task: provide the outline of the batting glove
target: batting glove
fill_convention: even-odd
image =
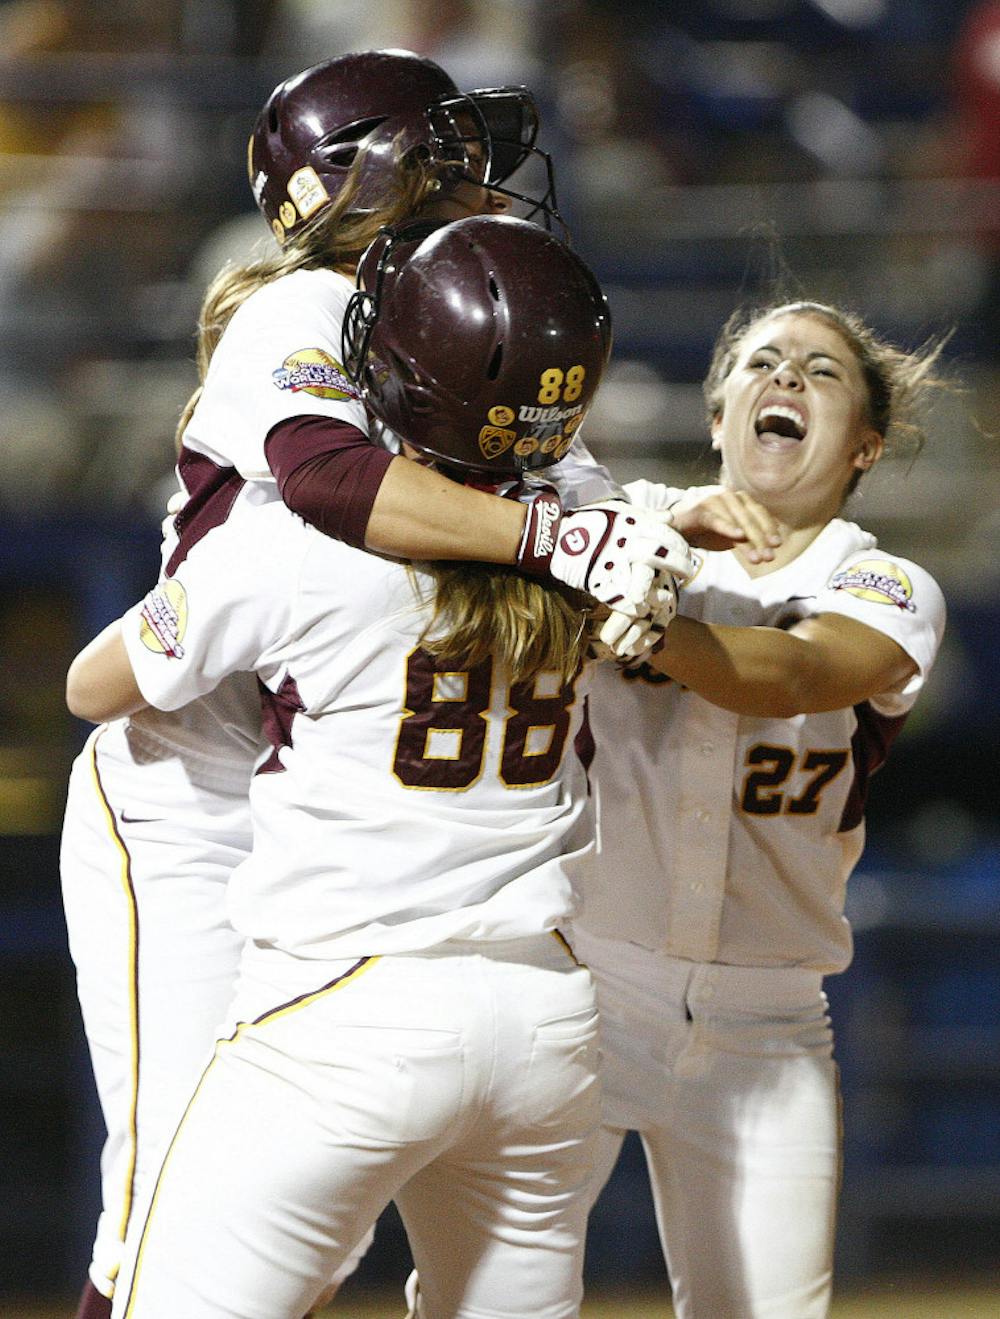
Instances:
[[[547,576],[588,594],[632,620],[648,617],[657,610],[655,589],[671,592],[670,578],[687,579],[695,571],[686,542],[669,526],[669,515],[636,507],[623,501],[610,501],[563,512],[556,492],[548,491],[536,495],[530,504],[517,562],[524,571]]]
[[[634,617],[616,610],[612,611],[601,625],[592,645],[596,658],[617,661],[625,665],[631,665],[646,659],[658,646],[669,623],[677,612],[678,589],[675,579],[668,578],[653,585],[647,598],[648,612],[644,617]]]

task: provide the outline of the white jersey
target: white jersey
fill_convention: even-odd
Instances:
[[[776,571],[751,578],[732,552],[699,554],[700,570],[680,595],[680,613],[699,620],[728,625],[786,626],[807,616],[840,612],[890,637],[914,660],[918,670],[901,691],[886,691],[853,709],[775,719],[741,716],[718,707],[644,665],[628,672],[600,665],[590,700],[600,850],[583,864],[584,906],[577,926],[604,938],[624,940],[680,958],[745,966],[800,966],[833,973],[850,962],[851,935],[843,914],[846,882],[863,848],[863,811],[869,774],[879,766],[926,679],[942,636],[945,610],[939,587],[923,569],[878,548],[874,537],[850,522],[834,519],[798,558]],[[641,482],[627,488],[634,501],[648,505],[666,502],[664,488]],[[628,875],[628,898],[623,900],[621,874]]]
[[[213,354],[201,396],[184,435],[184,447],[206,455],[221,467],[234,467],[245,480],[274,481],[263,449],[268,434],[280,422],[299,415],[324,415],[368,432],[366,411],[341,362],[341,330],[345,308],[356,286],[344,276],[329,269],[298,270],[259,288],[236,310]]]
[[[240,498],[226,523],[196,543],[172,580],[163,583],[122,620],[125,641],[142,695],[161,710],[177,709],[239,670],[254,670],[269,693],[264,722],[273,749],[257,770],[251,789],[255,849],[230,883],[231,916],[236,929],[258,941],[309,957],[338,957],[418,950],[448,939],[505,939],[555,928],[569,916],[572,897],[562,854],[590,846],[585,775],[573,745],[581,718],[583,680],[564,686],[551,674],[512,689],[491,662],[464,672],[441,672],[418,643],[429,617],[414,588],[430,592],[429,580],[396,563],[351,549],[309,528],[279,503]]]
[[[369,416],[340,360],[343,317],[355,286],[347,277],[328,269],[302,270],[283,276],[257,290],[236,310],[213,355],[203,390],[184,435],[184,447],[208,458],[219,468],[234,468],[244,480],[275,483],[265,455],[265,442],[271,430],[281,422],[300,415],[323,415],[369,434]],[[578,437],[563,462],[539,475],[557,482],[568,507],[622,495],[602,465],[597,464]]]
[[[248,792],[253,769],[261,747],[261,704],[256,680],[251,673],[234,673],[217,687],[183,707],[167,712],[149,707],[130,716],[109,723],[97,743],[94,754],[98,768],[104,763],[128,773],[133,810],[142,801],[144,777],[141,771],[148,766],[158,804],[163,790],[163,775],[172,774],[177,781],[179,798],[188,804],[174,815],[173,823],[178,835],[197,840],[202,812],[192,811],[187,789],[192,786],[210,794],[217,789],[228,795]],[[178,552],[178,539],[173,516],[167,515],[162,524],[161,577],[170,575],[169,563]],[[178,501],[187,493],[182,490],[173,498]],[[249,803],[246,827],[249,836]],[[205,810],[213,810],[210,798]]]

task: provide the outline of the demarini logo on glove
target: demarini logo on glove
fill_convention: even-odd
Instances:
[[[282,366],[272,373],[275,387],[293,392],[304,392],[315,397],[336,400],[356,399],[360,396],[340,363],[322,348],[308,348],[296,351],[287,357]]]
[[[898,565],[888,561],[870,559],[859,562],[835,574],[830,580],[829,587],[833,590],[843,590],[857,598],[881,604],[893,605],[909,612],[916,612],[916,607],[912,601],[912,586],[910,580]]]
[[[590,535],[583,527],[573,527],[564,534],[560,542],[560,548],[566,555],[577,556],[587,551],[590,545]]]
[[[188,609],[185,589],[179,581],[172,579],[162,583],[148,593],[143,603],[140,616],[140,639],[143,645],[152,652],[171,658],[181,658],[184,653],[181,643],[186,632]]]

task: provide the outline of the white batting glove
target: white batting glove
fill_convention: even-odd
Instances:
[[[517,562],[526,571],[549,576],[598,600],[631,619],[650,617],[655,607],[654,587],[667,590],[670,577],[687,579],[695,569],[685,540],[669,526],[669,515],[639,508],[622,501],[611,501],[562,512],[558,495],[553,491],[536,495],[531,503]]]
[[[628,664],[642,661],[654,650],[677,611],[678,589],[675,579],[669,577],[654,584],[647,598],[649,614],[637,618],[614,609],[601,626],[593,645],[597,658],[616,660]]]

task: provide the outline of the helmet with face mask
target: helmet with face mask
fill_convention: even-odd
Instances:
[[[417,156],[432,173],[480,184],[523,203],[527,216],[560,223],[550,158],[535,146],[539,115],[526,87],[508,87],[461,92],[438,64],[405,50],[378,50],[350,54],[323,62],[284,81],[274,89],[256,119],[248,149],[248,177],[257,204],[282,244],[342,193],[350,180],[355,182],[349,208],[352,213],[376,211],[393,201],[399,163]],[[532,157],[542,164],[545,180],[540,198],[515,190],[508,181]]]
[[[359,282],[366,286],[351,298],[344,326],[343,361],[380,425],[444,467],[493,479],[518,478],[563,458],[594,397],[610,353],[611,327],[608,305],[593,273],[565,243],[539,226],[508,216],[473,216],[434,228],[412,226],[380,234],[359,265]]]

